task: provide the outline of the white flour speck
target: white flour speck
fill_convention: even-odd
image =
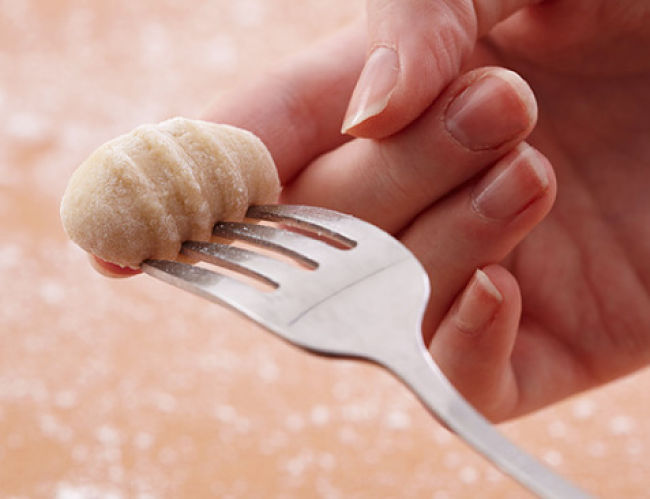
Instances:
[[[150,448],[154,441],[154,437],[152,434],[145,432],[139,432],[134,439],[134,443],[137,448],[141,450],[145,450]]]
[[[623,435],[631,433],[635,427],[635,423],[631,417],[624,415],[619,415],[611,419],[609,423],[609,429],[612,434],[617,435]]]
[[[470,466],[464,466],[458,473],[459,479],[464,483],[468,484],[476,482],[478,478],[478,472],[474,467]]]
[[[548,435],[554,438],[564,438],[567,434],[567,426],[563,421],[559,420],[555,420],[548,424],[547,431]]]
[[[26,112],[15,113],[10,114],[5,124],[5,133],[10,141],[28,144],[34,144],[46,142],[52,140],[52,125],[49,120],[43,116],[45,115]]]
[[[64,289],[62,285],[55,281],[49,280],[41,284],[39,291],[41,298],[48,304],[53,305],[57,305],[65,301],[66,294]]]
[[[595,409],[595,404],[592,400],[588,399],[581,399],[576,402],[573,406],[573,416],[577,419],[583,420],[589,418],[594,415]]]
[[[121,493],[115,490],[98,485],[75,485],[63,482],[57,485],[54,498],[59,499],[120,499],[123,497]]]
[[[176,399],[170,394],[163,392],[156,392],[152,397],[154,405],[162,412],[167,413],[173,412],[177,405]]]
[[[544,461],[545,461],[552,466],[559,466],[565,461],[562,455],[558,450],[552,449],[545,452],[542,457]]]
[[[327,406],[322,405],[318,405],[313,407],[311,411],[310,418],[313,424],[318,425],[323,425],[327,423],[330,419],[330,411]]]
[[[213,414],[218,420],[224,423],[232,423],[236,421],[237,417],[237,412],[233,406],[222,404],[215,407]]]
[[[261,379],[266,382],[273,382],[277,380],[279,376],[279,369],[276,363],[269,361],[264,361],[259,365],[258,370],[258,374]]]
[[[5,244],[0,246],[0,269],[9,270],[18,266],[22,258],[22,251],[20,246],[12,244]]]
[[[96,434],[97,439],[102,443],[106,445],[119,445],[121,441],[121,436],[118,430],[112,426],[104,425],[97,429]]]
[[[407,412],[400,410],[392,410],[387,414],[386,419],[386,424],[389,428],[397,430],[401,430],[408,429],[411,425],[411,420],[410,416]]]
[[[232,13],[235,23],[242,27],[255,27],[261,25],[264,21],[266,13],[265,3],[255,0],[239,0],[236,2],[230,2]]]

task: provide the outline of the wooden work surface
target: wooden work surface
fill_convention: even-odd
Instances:
[[[315,358],[291,347],[226,310],[142,276],[125,280],[109,280],[92,271],[83,252],[67,241],[58,221],[59,200],[71,171],[98,144],[143,122],[157,121],[173,115],[199,116],[214,95],[356,17],[364,9],[362,0],[224,0],[201,2],[119,0],[110,2],[24,0],[0,2],[0,378],[0,497],[116,498],[147,497],[503,498],[528,496],[432,420],[405,389],[380,369],[356,362]],[[566,476],[604,498],[650,496],[650,372],[645,372],[501,427],[508,436]]]

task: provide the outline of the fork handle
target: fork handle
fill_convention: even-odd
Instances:
[[[542,498],[586,498],[590,496],[515,445],[498,431],[466,401],[452,385],[432,359],[423,344],[414,344],[418,352],[404,351],[406,347],[403,343],[398,349],[403,352],[392,349],[389,354],[381,356],[389,360],[374,359],[394,374],[413,391],[424,405],[433,415],[478,452],[530,491]]]

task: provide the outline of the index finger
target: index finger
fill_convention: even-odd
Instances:
[[[316,157],[325,152],[335,148],[351,138],[341,135],[340,127],[350,94],[363,64],[365,49],[365,30],[360,23],[343,30],[331,37],[281,63],[278,67],[260,76],[242,88],[236,88],[220,96],[205,114],[204,119],[234,125],[251,131],[261,138],[269,149],[276,163],[281,181],[284,185]]]

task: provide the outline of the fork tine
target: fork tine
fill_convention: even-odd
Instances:
[[[362,222],[351,216],[325,209],[311,206],[287,205],[258,205],[249,207],[247,214],[248,218],[280,222],[284,222],[311,230],[334,240],[349,248],[355,247],[358,242],[348,236],[359,237],[358,229]]]
[[[213,235],[229,239],[236,239],[246,241],[258,246],[270,249],[290,257],[307,266],[315,269],[319,266],[318,262],[332,256],[332,252],[337,250],[324,242],[290,231],[273,227],[250,223],[232,222],[219,222],[214,226]]]
[[[303,277],[298,275],[301,271],[286,262],[245,249],[224,244],[192,241],[188,241],[183,244],[182,253],[195,258],[239,272],[262,281],[276,288],[289,280]]]
[[[237,311],[259,323],[264,323],[264,318],[259,316],[261,311],[273,306],[273,301],[270,294],[243,283],[237,280],[201,267],[197,267],[180,262],[163,260],[146,260],[141,266],[143,272],[179,288],[217,303],[223,304]]]

